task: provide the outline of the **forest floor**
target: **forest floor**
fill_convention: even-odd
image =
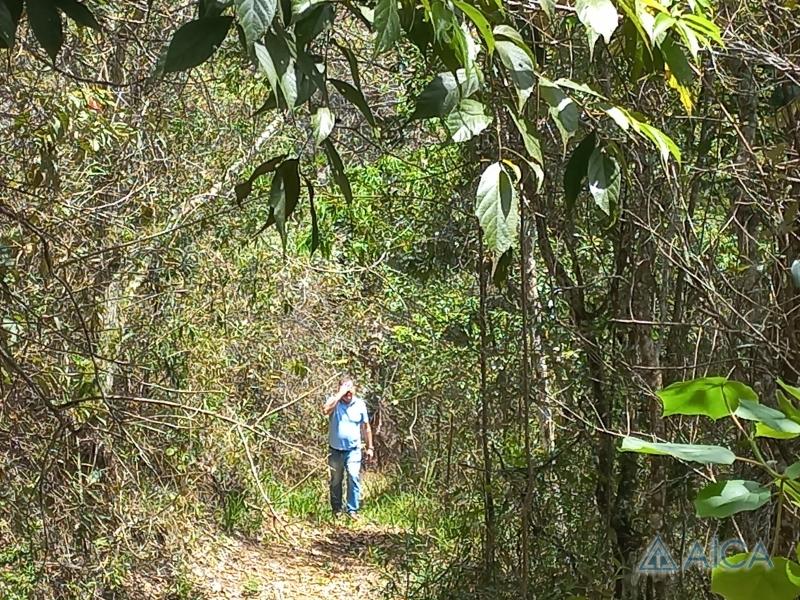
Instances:
[[[202,541],[205,551],[196,555],[191,568],[192,577],[201,592],[209,598],[232,600],[246,599],[273,600],[315,599],[336,600],[350,600],[354,598],[381,598],[390,578],[391,565],[381,568],[380,557],[395,554],[402,532],[387,531],[384,527],[362,522],[354,523],[342,520],[334,524],[294,523],[286,528],[287,538],[259,542],[226,536],[210,536]]]
[[[315,512],[302,519],[286,514],[284,526],[263,536],[245,537],[209,531],[196,540],[187,572],[193,588],[189,596],[225,600],[253,599],[264,600],[317,600],[390,599],[400,596],[389,591],[400,587],[397,580],[403,580],[402,570],[408,566],[409,549],[426,536],[420,530],[412,534],[402,527],[388,523],[385,517],[375,510],[375,502],[380,496],[385,481],[379,476],[366,484],[365,502],[370,506],[357,522],[344,515],[334,520],[330,515],[326,506],[327,497],[319,497]]]

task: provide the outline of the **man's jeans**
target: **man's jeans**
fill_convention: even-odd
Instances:
[[[347,474],[347,501],[346,506],[347,512],[357,512],[359,508],[360,490],[360,480],[359,475],[361,463],[361,448],[350,450],[338,450],[330,447],[329,463],[330,471],[330,499],[331,507],[334,512],[342,512],[342,486],[345,470]]]

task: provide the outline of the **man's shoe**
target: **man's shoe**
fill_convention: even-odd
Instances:
[[[349,518],[355,521],[359,521],[361,517],[360,516],[357,512],[353,511],[349,511],[346,513]]]

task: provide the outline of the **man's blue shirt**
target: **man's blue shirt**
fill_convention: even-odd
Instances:
[[[369,421],[366,404],[361,398],[354,396],[349,404],[339,401],[335,406],[329,418],[329,442],[331,447],[338,450],[352,450],[360,447],[361,441],[360,425]]]

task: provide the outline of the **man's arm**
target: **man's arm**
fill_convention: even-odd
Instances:
[[[337,393],[327,399],[322,408],[322,412],[323,412],[325,416],[330,416],[334,409],[336,405],[347,392],[351,390],[352,386],[349,382],[345,382],[339,389]]]
[[[369,421],[364,421],[361,425],[361,429],[362,437],[365,441],[366,445],[366,455],[368,459],[372,459],[374,452],[373,445],[372,432],[371,427]]]

